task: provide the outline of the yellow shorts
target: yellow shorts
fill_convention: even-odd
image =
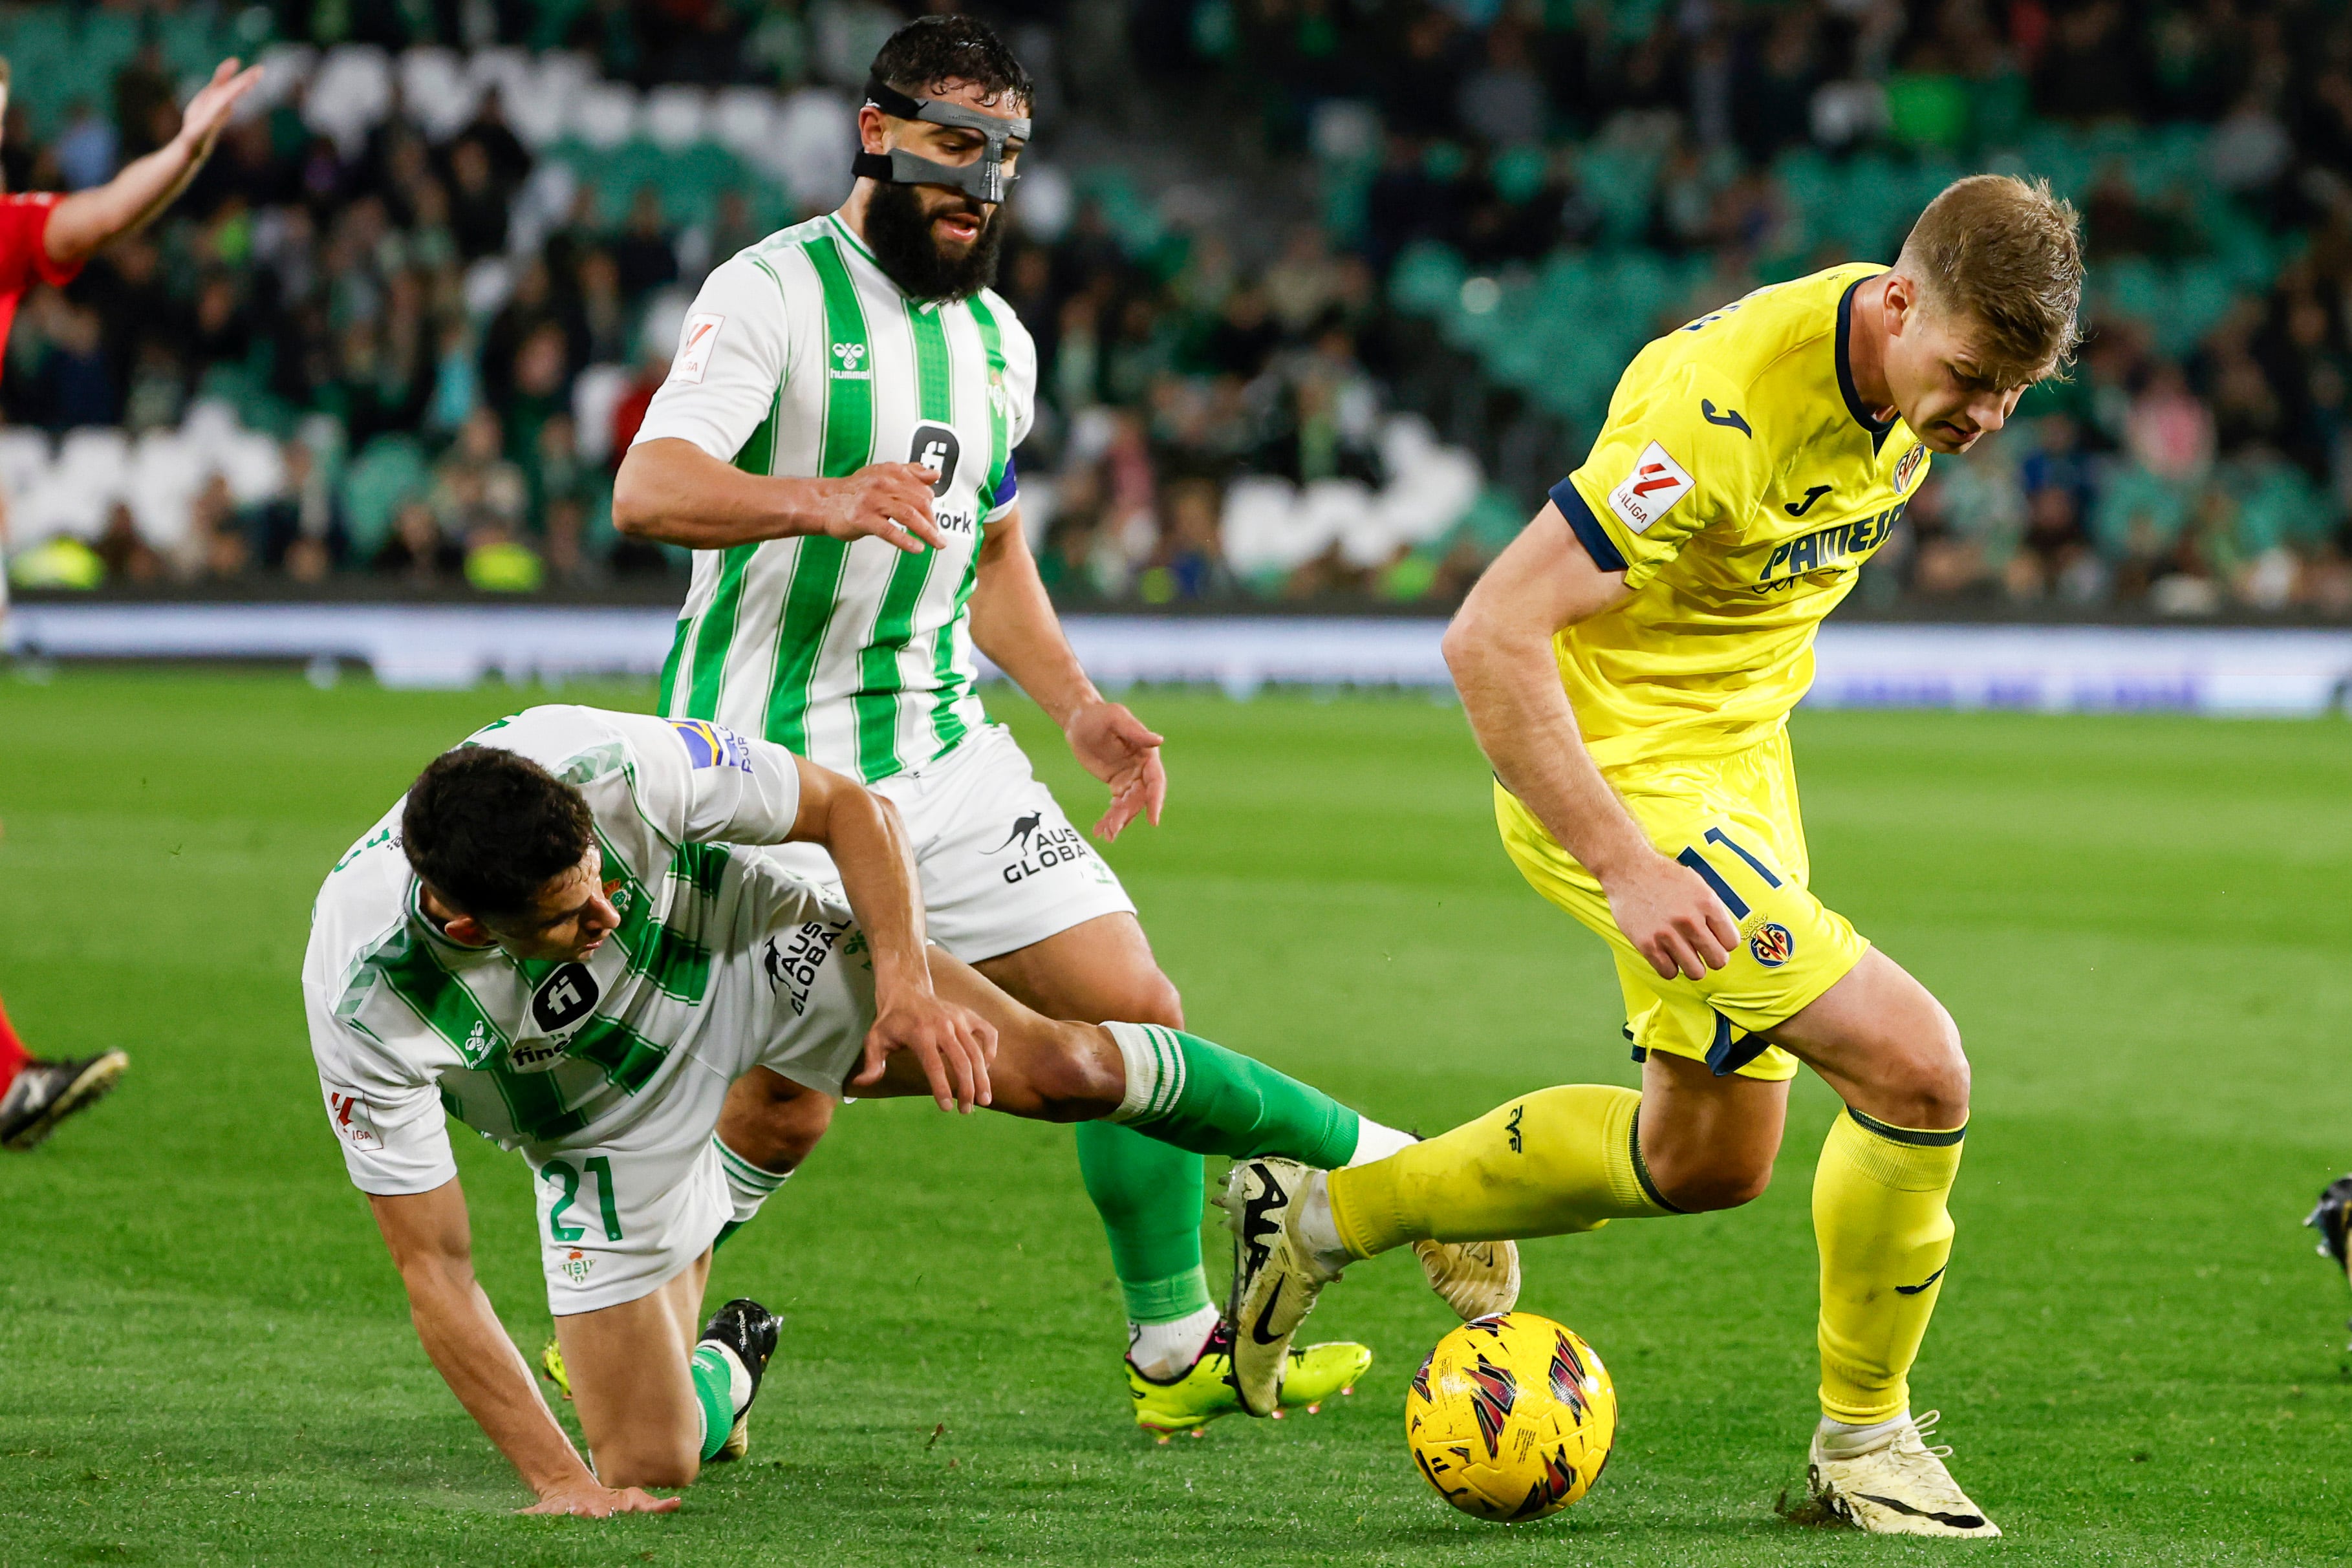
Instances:
[[[1507,853],[1532,886],[1609,943],[1622,986],[1636,1061],[1656,1050],[1705,1061],[1715,1072],[1777,1082],[1794,1076],[1797,1060],[1758,1037],[1790,1018],[1848,973],[1870,947],[1851,924],[1813,896],[1788,738],[1784,732],[1742,754],[1689,762],[1645,764],[1611,773],[1611,780],[1655,847],[1698,873],[1712,884],[1738,922],[1742,940],[1727,967],[1698,980],[1662,979],[1618,928],[1600,884],[1515,797],[1497,784],[1495,793],[1498,826]]]

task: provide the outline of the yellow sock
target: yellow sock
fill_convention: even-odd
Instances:
[[[1339,1236],[1352,1255],[1362,1259],[1424,1238],[1444,1241],[1512,1239],[1590,1230],[1614,1218],[1676,1213],[1652,1190],[1639,1156],[1636,1124],[1641,1097],[1633,1090],[1596,1085],[1554,1087],[1514,1101],[1471,1123],[1373,1163],[1329,1173],[1329,1196]]]
[[[1909,1406],[1907,1379],[1938,1296],[1954,1230],[1946,1205],[1959,1163],[1965,1129],[1922,1131],[1891,1127],[1849,1109],[1835,1118],[1817,1169],[1811,1203],[1821,1260],[1821,1402],[1827,1416],[1853,1426],[1889,1419]]]

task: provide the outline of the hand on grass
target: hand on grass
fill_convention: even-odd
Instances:
[[[549,1490],[535,1505],[518,1511],[526,1515],[554,1515],[600,1519],[621,1513],[667,1513],[677,1511],[683,1500],[677,1498],[656,1498],[639,1488],[608,1489],[589,1478]]]

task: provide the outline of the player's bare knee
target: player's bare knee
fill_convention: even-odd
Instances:
[[[1760,1197],[1769,1185],[1773,1166],[1769,1157],[1755,1158],[1739,1152],[1696,1141],[1662,1140],[1654,1145],[1645,1128],[1642,1152],[1645,1169],[1658,1193],[1677,1209],[1690,1213],[1713,1211],[1740,1207]]]
[[[1166,976],[1155,969],[1145,978],[1139,978],[1131,985],[1129,995],[1114,1016],[1120,1021],[1156,1025],[1174,1029],[1184,1028],[1181,998],[1179,990]]]
[[[1738,1207],[1757,1199],[1769,1188],[1772,1172],[1769,1163],[1755,1164],[1734,1160],[1701,1161],[1662,1178],[1654,1168],[1652,1176],[1661,1194],[1677,1208],[1687,1213],[1709,1212]]]
[[[720,1141],[748,1162],[770,1171],[789,1172],[803,1161],[828,1130],[836,1104],[829,1095],[767,1072],[752,1072],[739,1080],[728,1097],[718,1130]]]
[[[608,1488],[679,1489],[691,1485],[699,1474],[700,1454],[690,1447],[645,1448],[632,1446],[614,1450],[598,1450],[594,1459],[599,1480]]]

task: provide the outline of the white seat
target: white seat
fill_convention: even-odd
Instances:
[[[1236,478],[1226,489],[1220,523],[1221,549],[1232,569],[1247,574],[1272,569],[1286,570],[1307,558],[1291,554],[1292,521],[1297,510],[1297,489],[1284,478],[1261,476],[1248,476]]]
[[[777,117],[775,136],[761,166],[782,183],[798,204],[807,210],[827,210],[845,197],[853,182],[849,165],[856,149],[856,104],[847,95],[832,89],[809,89],[792,95]]]
[[[709,117],[708,95],[700,89],[674,84],[657,87],[645,96],[640,117],[640,129],[646,137],[666,152],[677,152],[706,138]]]
[[[262,79],[239,100],[236,118],[244,119],[265,112],[292,99],[309,79],[316,65],[319,51],[308,45],[278,42],[263,50],[257,62],[263,68]]]
[[[592,148],[609,149],[624,143],[637,132],[640,115],[639,93],[635,88],[623,83],[597,82],[582,89],[570,101],[566,122],[567,131]]]
[[[50,441],[46,433],[33,427],[0,427],[0,491],[12,500],[22,496],[48,473],[53,462]]]
[[[579,455],[590,463],[604,464],[611,457],[611,422],[614,410],[627,391],[631,378],[626,367],[606,363],[587,366],[575,380],[572,396],[572,410]]]
[[[746,160],[757,162],[764,159],[777,131],[780,104],[775,94],[759,88],[737,86],[720,89],[710,99],[707,122],[709,136]]]
[[[484,90],[484,83],[467,71],[466,64],[454,50],[421,46],[408,49],[399,58],[399,77],[405,110],[431,140],[438,142],[451,138],[471,120]]]
[[[327,52],[313,73],[303,104],[303,120],[312,130],[332,138],[347,156],[356,154],[369,131],[389,112],[392,95],[391,64],[383,50],[372,45],[341,45]]]
[[[21,551],[62,535],[90,541],[101,531],[106,512],[114,497],[104,483],[82,481],[53,471],[40,480],[15,504],[10,519],[11,550]]]

